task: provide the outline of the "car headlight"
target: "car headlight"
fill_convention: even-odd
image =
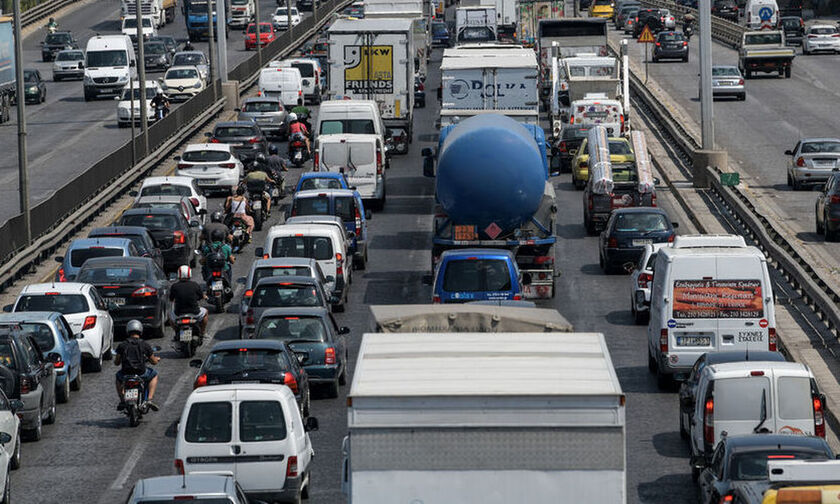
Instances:
[[[119,77],[118,82],[127,82],[128,78],[126,75],[124,75]]]
[[[193,86],[193,88],[198,89],[200,89],[202,87],[202,83],[200,82],[196,82]]]
[[[38,87],[36,86],[29,86],[28,88],[27,86],[27,91],[30,92],[38,92]]]
[[[158,57],[158,61],[162,63],[166,63],[167,60],[166,55],[161,55]]]
[[[92,84],[92,78],[87,74],[86,73],[83,77],[83,83],[86,84]]]

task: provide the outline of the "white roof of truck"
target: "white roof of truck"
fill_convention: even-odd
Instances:
[[[395,333],[364,334],[349,397],[356,398],[459,396],[463,397],[490,396],[618,396],[622,393],[603,335],[597,333]]]
[[[405,18],[376,18],[372,19],[337,19],[328,29],[328,33],[351,33],[374,32],[402,32],[412,30],[413,19]]]
[[[450,58],[458,58],[483,56],[486,57],[505,57],[516,56],[527,57],[536,59],[536,55],[532,49],[523,48],[519,46],[486,44],[476,44],[468,46],[460,46],[453,48],[444,49],[443,58],[443,62]]]
[[[532,50],[528,55],[511,55],[505,54],[492,56],[488,55],[477,54],[472,57],[445,57],[440,66],[441,71],[447,70],[460,69],[487,68],[517,68],[532,67],[536,70],[537,64],[536,56]]]

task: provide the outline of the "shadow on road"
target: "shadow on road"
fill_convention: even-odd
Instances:
[[[671,431],[669,432],[662,432],[655,434],[652,439],[653,445],[659,455],[663,457],[676,458],[686,461],[684,470],[688,471],[688,464],[686,460],[689,454],[687,445],[680,436],[678,431]]]

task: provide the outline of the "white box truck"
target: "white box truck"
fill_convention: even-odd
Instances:
[[[365,18],[400,18],[411,19],[415,53],[415,70],[418,75],[427,76],[427,64],[431,49],[431,35],[430,31],[431,19],[428,15],[430,11],[424,13],[423,0],[374,0],[365,2]]]
[[[381,116],[386,126],[403,129],[408,133],[409,142],[412,137],[412,111],[414,103],[414,80],[415,74],[412,20],[395,18],[376,18],[372,19],[338,19],[328,28],[329,62],[330,73],[329,94],[331,99],[342,98],[374,100],[379,106]]]
[[[514,41],[515,37],[517,18],[516,0],[480,0],[480,5],[487,6],[493,6],[496,10],[497,36],[499,40]]]
[[[455,40],[456,44],[493,41],[497,40],[497,30],[496,11],[495,7],[487,6],[472,6],[468,7],[460,7],[456,9],[456,23]]]
[[[507,110],[532,110],[539,114],[539,102],[537,85],[538,69],[536,57],[531,49],[522,49],[523,53],[507,54],[495,56],[483,55],[444,58],[440,67],[442,83],[442,110],[461,109],[491,109],[503,112]]]
[[[626,465],[625,400],[602,333],[459,333],[364,334],[348,400],[348,434],[343,443],[343,488],[350,504],[382,502],[421,502],[428,504],[479,502],[483,504],[595,502],[617,504],[626,503]]]

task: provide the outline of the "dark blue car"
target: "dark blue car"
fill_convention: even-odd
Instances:
[[[454,249],[443,252],[435,274],[433,289],[433,303],[464,303],[473,301],[496,300],[522,300],[522,282],[529,283],[528,279],[522,279],[512,251],[498,249]]]
[[[451,42],[449,30],[445,22],[432,22],[432,43],[433,47],[443,46],[444,47],[451,47]]]
[[[604,230],[600,236],[599,258],[601,268],[609,274],[627,263],[637,264],[646,244],[672,242],[675,236],[675,228],[679,225],[671,222],[666,212],[662,209],[650,207],[619,208],[612,212]]]

